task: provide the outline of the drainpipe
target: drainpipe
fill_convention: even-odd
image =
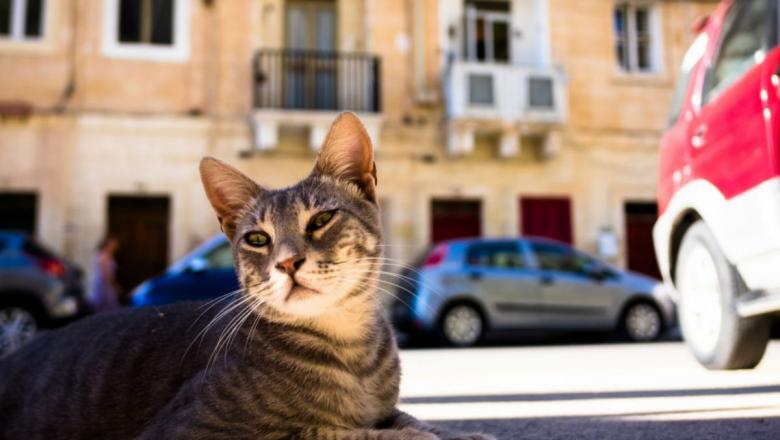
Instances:
[[[78,44],[78,16],[79,18],[78,4],[79,0],[72,0],[70,3],[71,9],[70,13],[71,17],[71,34],[69,52],[69,58],[68,79],[61,93],[58,101],[54,107],[54,112],[61,113],[65,111],[71,98],[75,95],[77,78],[77,60],[76,60]]]
[[[421,104],[434,104],[436,99],[436,94],[429,87],[426,74],[426,4],[429,0],[413,0],[412,21],[413,51],[413,61],[414,95],[417,102]]]

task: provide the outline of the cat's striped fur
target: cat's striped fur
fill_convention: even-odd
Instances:
[[[448,434],[397,410],[400,375],[398,355],[392,332],[380,311],[376,281],[381,262],[381,234],[375,196],[376,175],[369,138],[355,115],[344,114],[334,123],[312,174],[296,186],[280,190],[264,189],[231,167],[213,159],[205,159],[200,168],[206,192],[233,247],[234,258],[243,290],[235,299],[207,308],[193,304],[127,311],[97,316],[42,337],[0,363],[0,438],[18,439],[131,438],[156,439],[388,439],[485,438],[479,435],[461,436]]]

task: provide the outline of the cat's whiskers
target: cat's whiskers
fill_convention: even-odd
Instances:
[[[410,277],[410,276],[395,272],[385,271],[385,275],[393,276],[398,278],[402,278],[411,282],[421,284],[428,289],[435,295],[440,298],[444,298],[444,296],[440,291],[421,279],[423,274],[421,271],[414,267],[407,264],[399,263],[391,259],[370,257],[365,257],[364,260],[377,260],[385,262],[383,265],[400,267],[408,270],[419,277],[419,278]],[[359,263],[360,258],[355,260]]]
[[[381,292],[386,294],[396,299],[412,311],[414,309],[407,302],[393,293],[393,292],[378,285],[371,285],[370,282],[374,281],[387,284],[391,286],[403,289],[407,291],[408,290],[399,285],[376,277],[370,280],[363,276],[350,276],[350,273],[342,273],[342,274],[334,276],[330,279],[345,279],[349,281],[357,282],[355,287],[358,288],[362,287],[367,288],[374,288]],[[363,272],[364,275],[367,272]],[[431,308],[426,305],[429,309]]]
[[[210,330],[223,318],[238,308],[244,305],[252,299],[250,295],[239,296],[234,303],[228,305],[210,320],[199,332],[193,339],[183,354],[182,359],[188,353],[194,343],[200,340],[202,343],[202,340],[208,332]],[[251,285],[245,288],[236,289],[236,290],[225,294],[221,297],[217,298],[217,301],[208,308],[211,308],[223,300],[237,294],[245,291],[245,289],[251,289],[261,285],[267,284],[267,281],[263,281],[256,284]],[[209,310],[205,309],[190,327],[190,328]],[[273,286],[268,285],[259,291],[261,293]]]
[[[255,325],[261,316],[260,306],[267,301],[260,295],[269,290],[274,290],[280,286],[281,282],[273,283],[267,281],[248,287],[253,288],[265,283],[264,287],[258,291],[254,291],[249,294],[245,295],[238,301],[236,305],[231,305],[231,311],[242,306],[246,306],[246,309],[238,312],[236,314],[221,331],[214,349],[207,364],[207,372],[209,366],[213,365],[214,361],[220,350],[224,350],[225,359],[227,359],[227,353],[235,338],[243,325],[250,316],[255,315]],[[245,351],[247,344],[245,342]]]
[[[351,265],[351,270],[345,272],[343,271],[338,275],[334,275],[331,279],[338,279],[350,274],[372,274],[377,275],[376,281],[404,291],[414,297],[419,295],[415,292],[404,286],[381,277],[381,275],[387,275],[402,278],[418,283],[421,281],[392,272],[385,271],[380,269],[370,268],[376,265],[375,263],[362,263],[358,262],[359,259],[354,259],[356,263]],[[394,294],[383,289],[383,292],[388,294],[397,299],[409,309],[414,310],[406,301]],[[432,293],[441,298],[443,298],[442,294],[426,285]],[[430,314],[434,310],[427,304],[424,305]],[[357,269],[357,268],[368,265],[369,269]]]
[[[419,278],[416,279],[412,277],[399,273],[380,269],[373,269],[374,273],[406,280],[413,283],[421,284],[433,294],[442,300],[445,296],[437,289]],[[354,268],[366,266],[372,267],[376,265],[375,261],[387,261],[382,258],[368,257],[362,257],[333,264],[350,264],[350,267]],[[392,263],[391,264],[409,269],[421,276],[419,271],[407,265]],[[413,296],[417,296],[416,292],[411,291],[407,288],[396,284],[396,286]],[[369,261],[360,261],[362,260],[371,260]]]

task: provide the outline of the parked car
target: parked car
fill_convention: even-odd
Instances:
[[[659,218],[654,228],[654,240],[658,261],[664,280],[676,287],[682,331],[685,341],[701,364],[712,369],[752,368],[761,360],[770,337],[770,327],[780,308],[780,49],[778,45],[778,2],[774,0],[723,1],[713,14],[698,24],[699,35],[684,58],[678,87],[673,102],[670,125],[661,142],[658,182]]]
[[[74,265],[50,251],[25,234],[16,232],[0,231],[0,356],[11,352],[30,340],[42,329],[75,317],[86,310],[82,277],[82,272]]]
[[[414,266],[401,274],[392,313],[396,327],[410,333],[435,333],[452,346],[469,346],[475,344],[487,331],[510,329],[544,329],[623,330],[630,339],[637,341],[649,341],[657,339],[667,327],[675,324],[675,308],[659,281],[646,276],[621,270],[559,242],[540,238],[514,239],[465,239],[442,242],[423,255]]]
[[[131,304],[136,307],[159,305],[185,301],[195,301],[213,299],[229,292],[239,289],[239,283],[235,273],[230,245],[226,238],[221,234],[210,239],[170,267],[166,272],[161,275],[146,281],[137,287],[131,295]]]

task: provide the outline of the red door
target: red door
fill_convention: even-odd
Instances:
[[[431,230],[431,239],[433,243],[445,240],[458,238],[477,237],[481,235],[481,202],[478,200],[446,200],[438,199],[432,201]]]
[[[521,197],[520,201],[521,225],[521,235],[528,236],[546,237],[570,244],[573,243],[571,205],[569,197]]]
[[[660,279],[661,277],[657,262],[652,236],[653,225],[657,219],[657,204],[645,202],[629,202],[624,205],[625,223],[627,265],[630,270]]]

